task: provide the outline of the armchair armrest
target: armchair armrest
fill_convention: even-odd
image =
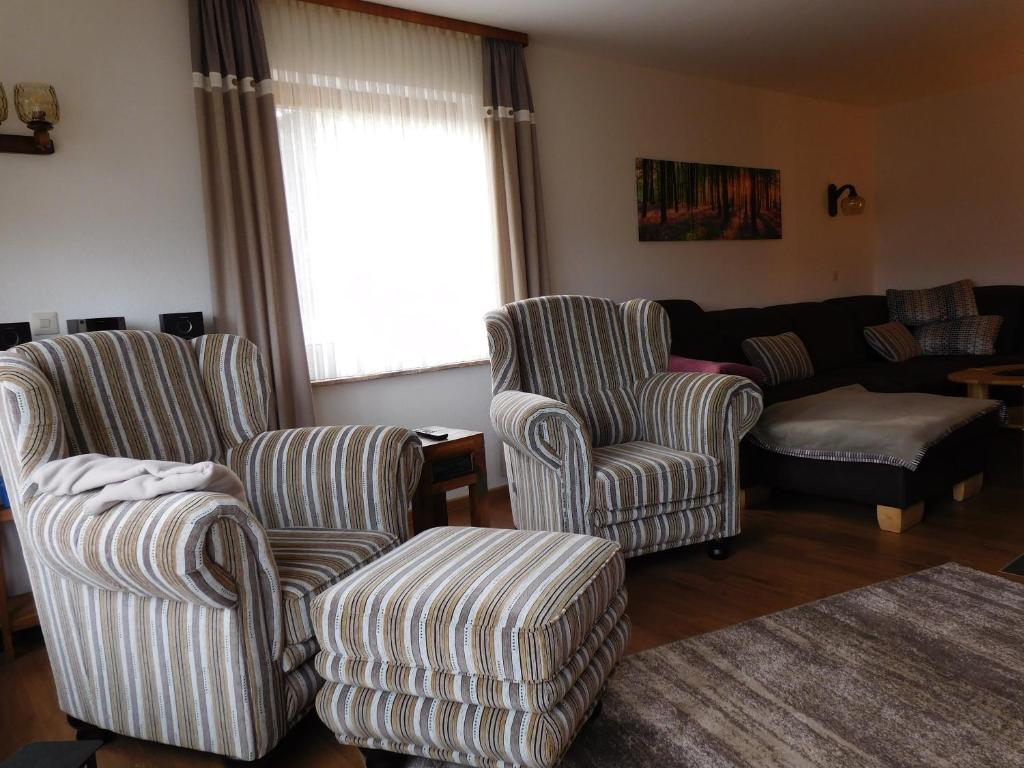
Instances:
[[[142,501],[123,502],[101,514],[89,516],[81,508],[93,492],[71,496],[35,495],[26,516],[28,530],[21,531],[35,555],[47,569],[70,579],[99,589],[224,609],[257,595],[273,643],[272,658],[278,657],[282,635],[281,598],[276,566],[263,528],[238,500],[222,494],[199,492],[174,493]]]
[[[376,530],[392,533],[404,541],[409,537],[408,511],[423,463],[421,443],[414,433],[405,428],[386,426],[327,426],[265,432],[228,450],[225,463],[242,479],[252,511],[269,528],[311,527]]]
[[[490,409],[491,421],[498,435],[509,449],[510,488],[515,497],[513,506],[517,526],[521,528],[593,534],[592,495],[593,466],[591,441],[586,425],[576,412],[566,404],[537,394],[506,390],[494,395]]]
[[[679,450],[711,455],[723,460],[735,451],[739,441],[756,423],[763,409],[763,397],[760,389],[749,379],[733,375],[702,373],[659,373],[641,382],[637,393],[646,440]]]
[[[585,449],[585,459],[590,463],[590,439],[584,422],[569,405],[553,399],[532,393],[506,390],[493,397],[490,409],[491,421],[500,439],[514,449],[526,453],[550,469],[560,469],[566,458],[566,445],[558,439],[563,430],[579,437],[575,442]]]

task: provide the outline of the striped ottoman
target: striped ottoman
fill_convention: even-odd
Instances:
[[[317,698],[317,713],[342,743],[477,766],[553,766],[559,761],[594,708],[629,638],[629,622],[625,615],[624,562],[617,543],[576,534],[452,527],[427,530],[319,596],[313,606],[315,630],[322,649],[315,664],[326,682]]]

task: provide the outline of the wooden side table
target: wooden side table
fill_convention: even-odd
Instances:
[[[15,658],[15,648],[13,642],[13,632],[39,625],[38,615],[31,592],[8,597],[6,587],[6,574],[4,569],[2,536],[9,525],[14,526],[12,510],[7,507],[0,507],[0,638],[3,652],[8,660]]]
[[[424,465],[413,503],[412,531],[418,533],[429,528],[448,524],[446,493],[465,486],[469,489],[470,520],[472,526],[486,527],[489,522],[487,506],[487,475],[484,436],[482,432],[454,428],[436,427],[449,434],[445,440],[437,440],[421,437],[423,445]]]

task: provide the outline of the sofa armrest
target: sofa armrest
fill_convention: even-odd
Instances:
[[[661,373],[648,378],[638,388],[638,398],[645,437],[649,441],[675,449],[714,456],[722,460],[734,454],[739,441],[756,423],[763,409],[763,397],[760,389],[749,379],[735,375],[700,373]]]
[[[423,464],[422,446],[415,434],[406,428],[387,426],[327,426],[265,432],[227,450],[226,463],[241,479],[253,511],[267,528],[313,527],[386,531],[405,541],[409,536],[409,508]]]
[[[23,518],[29,522],[21,534],[44,567],[68,579],[99,589],[222,609],[231,608],[257,594],[273,643],[273,659],[279,655],[283,624],[279,578],[264,529],[239,500],[222,494],[201,492],[173,493],[142,501],[122,502],[98,515],[86,515],[81,508],[94,491],[70,496],[37,494]]]

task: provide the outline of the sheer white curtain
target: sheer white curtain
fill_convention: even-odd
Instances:
[[[312,378],[318,380],[384,373],[476,360],[488,357],[482,315],[498,305],[497,254],[488,149],[483,118],[482,51],[478,37],[295,1],[265,0],[261,7],[275,91],[286,192],[303,321]]]

